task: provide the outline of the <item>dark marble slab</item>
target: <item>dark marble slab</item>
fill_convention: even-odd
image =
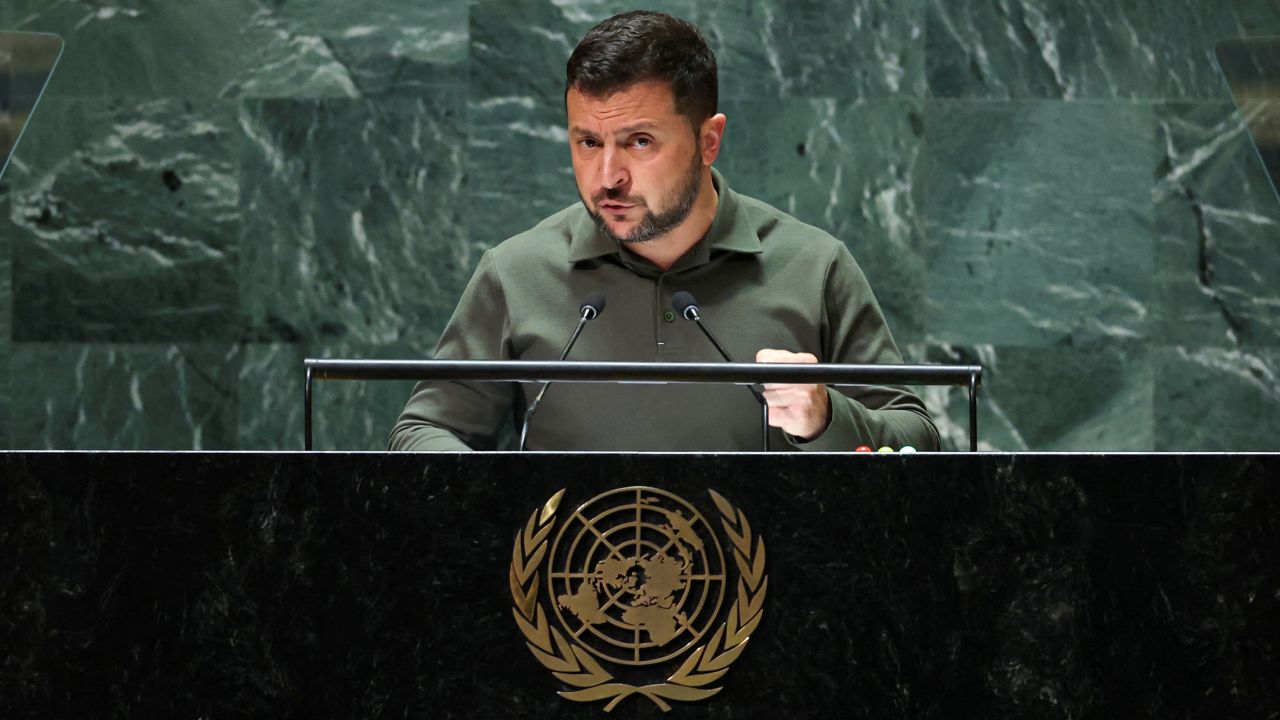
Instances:
[[[951,343],[1044,346],[1094,339],[1123,339],[1149,337],[1154,242],[1150,204],[1150,155],[1153,143],[1151,110],[1144,106],[1121,102],[1078,104],[1043,102],[1000,104],[963,101],[929,102],[925,114],[925,143],[929,149],[917,189],[928,233],[928,306],[926,326],[929,337]]]
[[[480,99],[529,96],[540,102],[563,104],[565,64],[580,39],[593,26],[612,15],[637,8],[616,0],[475,0],[469,4],[471,84],[473,98]],[[660,0],[646,5],[644,9],[660,11],[695,20],[696,4],[691,0]]]
[[[10,376],[12,295],[11,272],[12,230],[9,217],[10,199],[10,189],[7,183],[0,181],[0,231],[0,274],[0,448],[7,449],[11,447],[10,429],[11,425],[10,412],[12,405]]]
[[[477,98],[473,92],[468,107],[468,149],[466,208],[466,223],[470,245],[465,256],[469,274],[484,250],[534,226],[543,219],[580,200],[571,164],[563,99],[548,100],[529,95],[513,95]]]
[[[302,448],[304,415],[302,403],[297,400],[304,392],[303,360],[307,355],[301,345],[284,343],[249,343],[244,346],[244,354],[237,383],[239,397],[238,410],[239,447],[263,450],[296,450]],[[321,449],[334,449],[328,445],[322,445]],[[328,418],[330,413],[322,413],[323,417]]]
[[[381,345],[402,341],[431,348],[471,273],[461,200],[464,189],[466,152],[461,88],[451,88],[426,98],[377,103],[360,100],[270,100],[246,102],[241,121],[249,140],[250,154],[245,158],[242,202],[244,213],[239,288],[247,336],[256,341],[336,340]]]
[[[1,710],[7,717],[256,716],[600,717],[600,709],[556,698],[558,683],[527,651],[513,619],[507,569],[517,528],[556,490],[566,488],[566,509],[608,489],[638,482],[677,493],[713,515],[706,488],[714,488],[738,506],[767,546],[769,589],[762,623],[712,699],[677,711],[715,718],[838,717],[986,718],[1264,717],[1280,704],[1280,577],[1275,556],[1280,543],[1280,460],[1275,456],[942,455],[785,457],[624,455],[80,454],[0,454],[0,609]],[[649,701],[632,697],[613,713],[621,717],[658,717]]]
[[[3,9],[12,19],[4,28],[58,33],[67,40],[66,54],[49,92],[55,96],[83,98],[338,97],[412,95],[436,84],[442,75],[465,73],[468,44],[468,5],[466,0],[439,0],[429,3],[379,3],[370,7],[333,0],[199,0],[178,4],[154,4],[132,0],[107,4],[80,1],[10,0]]]
[[[1175,451],[1190,447],[1222,451],[1261,451],[1274,449],[1280,436],[1280,348],[1238,349],[1175,346],[1161,348],[1153,354],[1156,382],[1159,391],[1155,398],[1155,422],[1158,429],[1154,447],[1160,451]]]
[[[466,75],[469,31],[468,0],[436,0],[430,3],[390,2],[356,4],[338,0],[262,1],[249,18],[248,29],[271,39],[251,47],[247,72],[223,93],[255,97],[416,96]]]
[[[218,96],[229,84],[247,72],[250,48],[271,43],[274,38],[250,25],[249,20],[264,4],[256,0],[198,0],[182,3],[153,3],[137,0],[104,3],[75,0],[8,0],[5,4],[14,20],[5,29],[58,33],[67,41],[64,55],[47,91],[53,96],[68,98],[165,98],[208,98]]]
[[[1142,452],[1156,445],[1158,437],[1168,437],[1161,448],[1176,451],[1203,447],[1196,437],[1173,431],[1155,415],[1156,398],[1176,391],[1158,381],[1154,353],[1147,344],[1135,340],[1052,347],[931,345],[909,346],[908,353],[912,362],[980,365],[984,368],[978,406],[979,449],[986,451],[1104,451]],[[967,388],[925,387],[918,389],[943,438],[944,449],[969,450],[969,412]],[[1240,445],[1228,443],[1211,447],[1222,450],[1266,449],[1267,445]]]
[[[702,5],[690,19],[698,23],[714,49],[722,75],[721,92],[725,99],[798,98],[822,97],[844,99],[923,97],[925,92],[925,0],[792,0],[784,3],[771,0],[736,0]]]
[[[238,384],[239,440],[237,447],[266,450],[301,450],[304,446],[304,375],[303,362],[305,358],[345,358],[396,359],[429,357],[431,351],[405,345],[377,347],[334,342],[330,343],[277,344],[253,343],[245,345]],[[322,450],[386,450],[392,427],[409,398],[416,383],[409,381],[384,381],[380,382],[318,382],[313,387],[313,446]]]
[[[1157,179],[1153,194],[1157,235],[1157,273],[1159,336],[1168,344],[1210,348],[1280,347],[1280,252],[1280,201],[1269,186],[1266,172],[1249,137],[1242,115],[1229,103],[1177,103],[1157,106]]]
[[[23,449],[127,450],[132,449],[229,449],[237,447],[237,374],[242,352],[234,345],[195,345],[15,343],[12,350],[12,444]]]
[[[238,336],[239,160],[242,139],[233,104],[217,100],[129,102],[46,98],[39,107],[39,122],[29,126],[8,177],[13,186],[13,337],[19,341],[134,342],[230,340]]]
[[[1152,98],[1191,99],[1226,97],[1226,89],[1213,56],[1213,46],[1222,39],[1280,34],[1280,8],[1268,0],[1244,0],[1208,5],[1198,0],[1176,0],[1117,4],[1092,0],[960,0],[932,0],[928,5],[926,27],[928,88],[932,97],[975,98],[1147,99]]]
[[[932,0],[927,9],[927,60],[929,91],[933,97],[977,97],[1018,98],[1033,97],[1082,98],[1152,97],[1157,83],[1157,58],[1150,45],[1152,39],[1143,33],[1158,12],[1154,3],[1119,5],[1096,2],[1034,2],[982,0]]]
[[[1197,0],[1178,0],[1174,2],[1161,2],[1155,15],[1158,20],[1146,33],[1152,38],[1149,42],[1156,52],[1159,64],[1157,97],[1173,99],[1225,99],[1228,95],[1212,48],[1223,39],[1280,35],[1280,6],[1268,0],[1236,0],[1218,5],[1207,5]]]

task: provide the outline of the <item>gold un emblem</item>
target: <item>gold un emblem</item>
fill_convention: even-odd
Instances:
[[[535,658],[571,689],[558,694],[578,702],[607,701],[606,712],[631,695],[645,696],[664,711],[672,709],[668,701],[700,701],[722,689],[716,685],[741,653],[761,619],[767,588],[764,539],[754,536],[745,516],[718,493],[710,491],[736,570],[736,583],[726,563],[717,527],[684,498],[651,487],[628,487],[601,493],[558,520],[557,513],[565,491],[560,490],[530,516],[524,530],[516,536],[509,576],[515,619]]]

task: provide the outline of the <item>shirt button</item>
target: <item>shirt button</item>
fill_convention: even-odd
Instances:
[[[666,311],[663,316],[664,320],[669,323],[673,322],[675,318],[674,312],[670,311]]]

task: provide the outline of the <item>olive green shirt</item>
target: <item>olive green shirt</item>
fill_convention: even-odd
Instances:
[[[434,352],[437,359],[556,360],[577,323],[581,300],[593,290],[605,294],[606,308],[586,326],[568,359],[586,361],[722,362],[722,358],[695,324],[672,312],[672,295],[684,289],[698,300],[703,320],[735,361],[752,362],[761,347],[813,353],[822,362],[895,364],[902,360],[866,279],[846,247],[830,235],[761,202],[733,192],[718,172],[712,174],[720,202],[708,234],[665,272],[599,233],[584,207],[575,204],[484,254]],[[747,388],[738,385],[553,383],[530,422],[527,445],[529,450],[746,451],[761,449],[761,407]],[[391,434],[391,449],[451,451],[496,449],[500,430],[512,419],[517,427],[539,384],[443,381],[419,383]],[[852,451],[859,445],[937,449],[939,435],[921,401],[907,390],[894,387],[828,388],[832,418],[821,436],[802,443],[772,428],[770,448],[787,450]]]

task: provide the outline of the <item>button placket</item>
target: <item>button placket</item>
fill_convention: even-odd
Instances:
[[[658,341],[657,351],[665,360],[679,360],[686,350],[685,329],[673,307],[666,291],[670,284],[669,280],[677,279],[680,274],[677,270],[661,274],[655,282],[655,306],[654,310]]]
[[[664,319],[662,309],[664,297],[663,291],[665,279],[665,273],[660,275],[655,279],[654,288],[654,306],[653,310],[656,342],[656,352],[660,354],[665,348],[668,334],[665,324],[661,321]]]

